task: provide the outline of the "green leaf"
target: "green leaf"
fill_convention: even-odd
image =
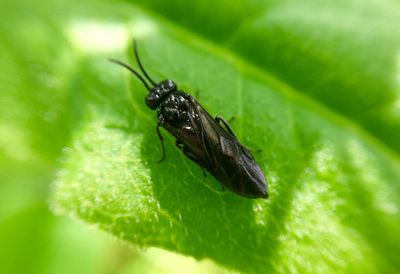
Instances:
[[[374,0],[367,3],[361,0],[322,1],[318,0],[286,1],[275,0],[253,1],[236,1],[233,6],[228,0],[214,1],[197,1],[188,5],[187,1],[178,0],[172,1],[139,0],[144,5],[179,23],[189,29],[204,36],[241,56],[250,62],[274,75],[300,92],[305,94],[360,125],[371,134],[385,143],[398,153],[400,152],[400,113],[399,109],[400,79],[400,28],[398,27],[400,19],[400,6],[398,2]]]
[[[352,42],[338,38],[344,23],[341,11],[351,12],[362,6],[353,28],[361,27],[372,18],[389,23],[397,13],[388,7],[375,10],[356,0],[348,11],[341,2],[324,6],[329,14],[338,16],[337,22],[330,20],[332,31],[324,32],[326,26],[318,23],[327,16],[314,11],[314,6],[305,1],[295,5],[282,5],[288,9],[296,7],[303,17],[288,12],[272,17],[279,26],[265,35],[272,44],[253,50],[251,43],[264,41],[260,30],[252,39],[260,9],[243,1],[231,6],[224,1],[213,5],[186,3],[186,13],[182,15],[182,3],[169,1],[169,8],[162,12],[164,5],[152,11],[138,8],[136,4],[99,2],[52,2],[42,7],[33,1],[17,7],[5,19],[22,32],[10,33],[3,24],[1,33],[7,33],[5,46],[24,56],[20,62],[36,58],[46,61],[45,73],[32,72],[27,91],[39,91],[41,105],[32,107],[38,131],[31,130],[34,149],[66,145],[62,166],[54,185],[52,206],[58,212],[74,216],[139,246],[155,246],[195,257],[211,259],[227,268],[247,273],[277,273],[300,272],[319,273],[356,272],[367,273],[396,272],[400,267],[397,255],[400,251],[399,229],[400,225],[400,163],[398,154],[392,143],[381,137],[378,128],[392,136],[398,131],[386,128],[385,122],[357,119],[348,114],[359,107],[359,101],[349,100],[363,88],[354,83],[367,79],[364,88],[375,81],[366,76],[363,64],[350,67],[349,73],[342,71],[333,57],[320,66],[313,56],[316,46],[306,46],[307,54],[298,54],[303,42],[314,37],[326,41],[321,49],[335,57],[337,48],[349,46],[345,60],[368,60],[362,50],[357,50]],[[156,115],[143,104],[145,90],[134,77],[105,59],[111,57],[132,61],[131,37],[139,41],[141,57],[149,73],[156,79],[172,78],[184,90],[194,95],[213,116],[236,117],[231,126],[245,145],[261,152],[254,154],[269,180],[270,200],[249,200],[221,190],[219,183],[210,176],[204,178],[201,169],[183,156],[175,147],[173,139],[165,131],[167,158],[162,164],[156,164],[162,152],[155,130]],[[315,76],[315,70],[321,74],[321,85],[328,96],[322,100],[306,87]],[[343,90],[345,105],[336,106],[330,100],[342,83],[353,83]],[[48,138],[42,110],[53,109],[51,102],[57,103],[54,109],[57,119],[51,120]],[[367,52],[386,41],[373,36],[366,43]],[[380,58],[368,62],[374,71],[385,67],[385,60]],[[210,20],[202,20],[194,27],[184,22],[201,16],[207,12]],[[50,162],[57,158],[57,149],[50,149],[42,158]],[[287,29],[306,34],[288,42]],[[268,61],[267,54],[272,47],[274,54],[281,51],[276,60]],[[24,10],[29,10],[33,17],[17,20]],[[264,8],[272,11],[281,5],[269,4]],[[16,85],[24,85],[24,79],[12,78]],[[45,79],[57,79],[56,86],[49,85]],[[288,64],[295,61],[297,65],[292,72]],[[291,18],[308,23],[303,25],[296,24]],[[384,84],[390,81],[381,78],[383,73],[377,76]],[[269,21],[259,19],[264,25],[269,27]],[[164,18],[159,15],[175,9]],[[246,14],[247,4],[253,8]]]

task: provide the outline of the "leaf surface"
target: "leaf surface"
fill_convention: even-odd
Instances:
[[[45,104],[43,109],[50,109],[51,101],[56,102],[62,111],[56,111],[62,124],[51,123],[50,138],[44,138],[46,131],[41,123],[35,144],[36,149],[65,144],[62,167],[54,184],[52,206],[56,211],[77,217],[136,245],[160,247],[198,258],[209,258],[230,269],[248,273],[281,273],[296,272],[323,273],[352,272],[369,273],[394,272],[400,267],[396,256],[399,252],[400,161],[395,146],[365,124],[388,130],[382,121],[375,124],[366,118],[363,122],[348,113],[359,107],[358,101],[347,100],[347,106],[333,107],[328,99],[338,89],[349,98],[360,91],[353,84],[342,90],[334,87],[343,85],[342,79],[352,81],[353,74],[341,71],[333,57],[325,60],[324,66],[315,66],[316,60],[298,51],[299,43],[310,36],[301,36],[299,41],[289,43],[280,33],[268,32],[265,38],[260,34],[251,36],[262,12],[256,10],[245,17],[248,24],[233,25],[233,15],[244,14],[239,3],[236,12],[218,12],[225,2],[217,3],[213,14],[221,22],[204,32],[173,16],[164,19],[158,9],[151,10],[128,3],[91,2],[78,4],[57,2],[37,8],[33,2],[28,7],[45,22],[33,18],[18,22],[17,29],[35,28],[41,37],[30,43],[28,33],[17,34],[24,43],[18,43],[10,33],[7,39],[9,48],[22,51],[24,45],[36,45],[45,52],[51,52],[45,63],[50,79],[57,79],[57,89],[41,89],[49,83],[37,81],[43,74],[34,73],[25,82],[44,93],[37,101]],[[211,114],[237,118],[231,123],[234,131],[246,146],[262,152],[254,153],[269,182],[270,198],[266,200],[249,200],[221,190],[219,183],[211,176],[204,178],[201,169],[183,156],[175,147],[174,141],[165,131],[167,159],[160,165],[161,149],[155,130],[156,114],[144,106],[145,90],[134,77],[105,59],[111,57],[132,62],[131,37],[138,39],[143,63],[153,78],[160,80],[167,78],[174,79],[182,89],[194,95]],[[336,31],[324,32],[316,18],[328,18],[311,12],[312,4],[294,4],[303,15],[299,21],[309,23],[301,26],[290,20],[290,13],[276,14],[274,18],[288,28],[326,40],[324,51],[336,57]],[[304,87],[313,79],[304,68],[321,71],[321,84],[330,95],[322,100]],[[268,62],[268,47],[279,47],[288,63],[296,57],[296,74],[278,61]],[[370,11],[381,21],[389,20],[394,11],[381,12],[360,10],[360,19],[367,20]],[[267,38],[275,43],[257,52],[247,46]],[[347,18],[336,10],[333,4],[324,6],[328,13]],[[357,50],[351,50],[345,60],[362,59]],[[349,70],[366,78],[363,64]],[[366,47],[381,45],[381,40],[371,38]],[[194,17],[202,8],[192,8],[185,17]],[[377,70],[385,64],[378,61],[370,64]],[[52,151],[44,162],[55,159]],[[279,4],[267,5],[272,12]],[[170,2],[171,7],[180,7],[178,2]],[[233,46],[247,40],[240,49]],[[340,30],[343,22],[338,20],[336,27]],[[389,84],[382,75],[377,78]]]

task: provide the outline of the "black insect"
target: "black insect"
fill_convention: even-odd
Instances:
[[[141,71],[149,83],[136,71],[128,65],[117,60],[111,59],[109,60],[124,67],[134,74],[144,85],[149,92],[144,102],[151,110],[157,110],[158,124],[156,130],[162,146],[162,162],[165,158],[165,150],[162,136],[160,132],[160,127],[164,128],[176,138],[176,145],[187,157],[207,170],[225,186],[237,194],[251,198],[268,198],[267,183],[263,173],[248,149],[239,142],[228,123],[220,116],[213,117],[190,95],[180,90],[173,81],[168,79],[158,83],[152,80],[146,72],[139,58],[136,44],[134,41],[134,54]]]

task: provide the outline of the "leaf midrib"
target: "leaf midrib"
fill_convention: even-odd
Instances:
[[[177,25],[161,14],[156,12],[141,4],[131,4],[142,11],[168,27],[168,29],[172,29],[177,36],[182,40],[196,48],[200,48],[205,49],[210,52],[215,56],[219,57],[233,64],[238,68],[240,72],[253,76],[258,79],[267,84],[271,87],[273,91],[282,93],[286,98],[290,98],[306,107],[316,113],[318,113],[327,120],[338,126],[342,129],[350,132],[360,137],[367,143],[399,165],[400,165],[400,155],[391,147],[376,136],[371,134],[364,128],[349,117],[345,116],[312,97],[306,95],[289,84],[284,82],[273,74],[244,59],[233,51],[227,48],[220,47],[211,40],[197,32],[183,26]]]

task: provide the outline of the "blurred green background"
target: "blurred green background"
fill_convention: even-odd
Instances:
[[[131,246],[114,237],[75,219],[54,215],[49,208],[49,201],[54,182],[70,150],[82,112],[80,105],[84,96],[79,92],[84,77],[89,83],[99,78],[107,84],[109,73],[93,75],[84,68],[89,62],[115,56],[126,56],[128,39],[133,35],[140,38],[149,35],[157,36],[152,27],[156,24],[164,33],[175,32],[189,45],[195,43],[185,32],[192,34],[221,56],[248,64],[258,73],[266,72],[317,105],[325,111],[339,114],[342,120],[350,121],[350,132],[355,132],[375,145],[379,153],[390,156],[380,164],[390,163],[388,169],[399,170],[400,136],[400,2],[387,0],[366,2],[360,0],[314,1],[310,0],[296,1],[251,0],[229,1],[161,1],[151,0],[129,1],[59,1],[55,0],[19,1],[0,0],[0,253],[0,273],[229,273],[225,269],[207,260],[199,261],[155,248],[144,249]],[[381,231],[378,237],[386,238],[391,255],[384,254],[389,270],[395,273],[400,264],[395,252],[400,251],[399,242],[392,242],[390,236],[398,235],[400,222],[398,204],[400,183],[398,173],[382,174],[376,181],[390,186],[391,197],[395,202],[387,208],[390,231]],[[374,226],[374,224],[359,222],[359,227]],[[333,272],[339,263],[327,268]],[[105,64],[100,61],[92,66],[98,67]],[[165,73],[153,68],[159,75]]]
[[[100,4],[75,1],[6,1],[0,0],[0,187],[0,273],[127,273],[228,273],[208,261],[198,262],[193,259],[154,248],[146,249],[133,247],[80,222],[66,217],[56,216],[51,212],[48,203],[51,182],[54,180],[61,161],[62,150],[68,143],[74,123],[69,107],[74,99],[64,87],[68,77],[69,70],[74,67],[73,60],[80,53],[73,49],[67,36],[67,26],[77,20],[85,19],[84,10],[92,14],[92,21],[110,16],[117,18],[121,6],[113,10],[111,1]],[[122,13],[126,20],[129,13]],[[96,11],[97,7],[103,11]]]

